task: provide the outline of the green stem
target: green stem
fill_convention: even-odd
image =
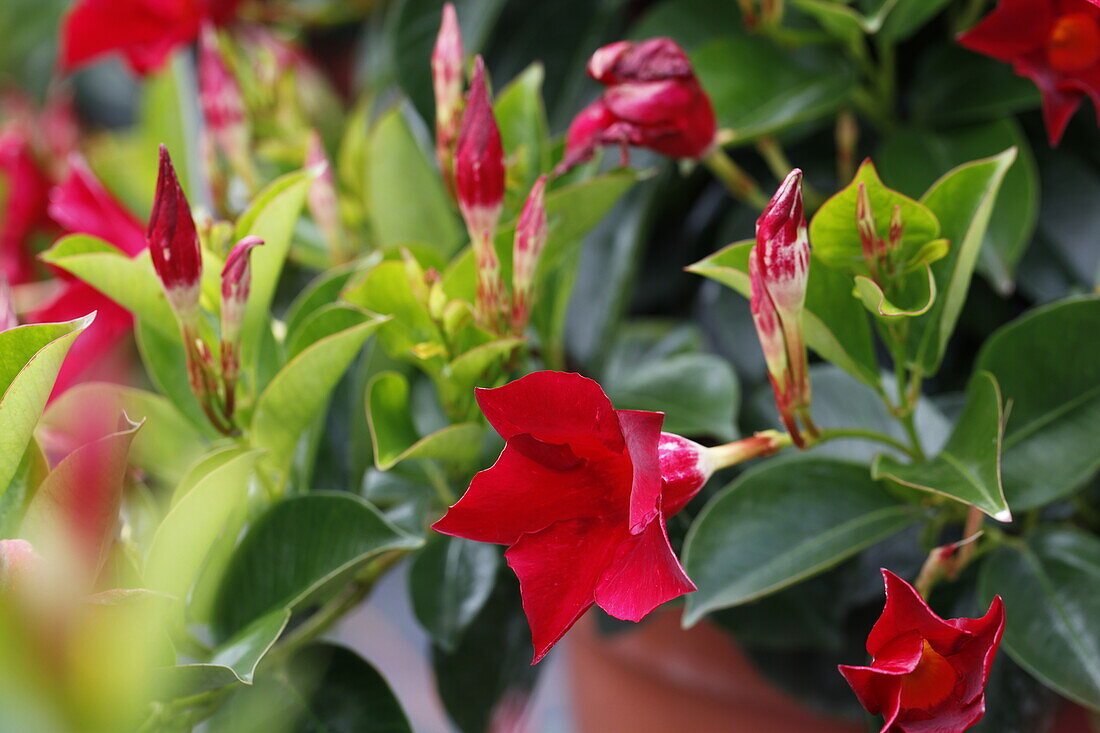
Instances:
[[[767,206],[769,200],[761,190],[757,182],[746,172],[719,146],[715,145],[702,159],[703,163],[726,187],[733,197],[757,209],[762,210]]]
[[[906,452],[917,460],[924,460],[926,456],[923,450],[919,436],[916,430],[913,411],[909,411],[908,413],[899,418],[902,424],[910,443],[910,447]]]
[[[821,430],[817,439],[813,440],[810,444],[815,445],[837,439],[848,438],[856,438],[874,441],[891,447],[915,459],[921,458],[912,447],[893,437],[873,430],[857,428],[829,428]]]
[[[782,147],[776,138],[769,135],[758,140],[755,144],[756,149],[767,164],[769,169],[778,181],[783,181],[793,168]],[[803,192],[806,208],[811,211],[818,209],[824,201],[824,196],[803,179]]]

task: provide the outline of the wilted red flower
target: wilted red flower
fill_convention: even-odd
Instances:
[[[795,168],[786,178],[757,221],[757,241],[750,255],[749,268],[751,287],[750,306],[764,355],[779,412],[793,440],[802,447],[803,441],[795,419],[796,412],[809,406],[811,396],[806,351],[802,330],[802,312],[807,287],[810,251],[801,191],[802,171]]]
[[[669,545],[665,522],[669,508],[679,510],[701,487],[714,468],[707,451],[693,442],[661,433],[662,413],[615,410],[598,383],[577,374],[547,371],[534,373],[499,388],[477,390],[478,403],[487,418],[507,444],[494,466],[476,475],[466,493],[432,528],[442,533],[479,541],[511,545],[504,556],[519,578],[523,604],[532,632],[537,663],[593,603],[619,619],[638,621],[663,603],[695,589]],[[671,466],[669,484],[664,479],[664,467]]]
[[[147,237],[155,269],[168,295],[169,301],[175,311],[183,317],[197,309],[202,266],[200,243],[188,201],[179,182],[166,147],[162,143],[159,153],[160,157],[157,187],[147,233]]]
[[[960,43],[966,48],[1012,64],[1016,73],[1032,80],[1042,93],[1044,116],[1051,145],[1058,143],[1070,119],[1087,94],[1100,114],[1100,7],[1092,0],[1001,0],[993,12],[959,37]]]
[[[588,64],[588,75],[608,87],[602,96],[579,113],[568,130],[565,156],[558,169],[562,172],[590,158],[600,146],[619,145],[625,157],[627,146],[645,147],[673,158],[700,158],[713,146],[716,134],[716,118],[709,98],[700,85],[685,53],[671,38],[655,38],[640,42],[619,41],[594,52]]]
[[[241,0],[82,0],[78,0],[69,10],[62,22],[60,64],[65,71],[71,71],[109,53],[121,53],[135,74],[145,75],[160,68],[172,51],[197,39],[204,21],[219,25],[230,22],[235,16]]]
[[[936,615],[911,585],[889,571],[882,569],[886,590],[886,603],[882,614],[869,634],[866,647],[873,660],[870,666],[838,666],[868,713],[884,715],[883,733],[901,733],[962,732],[980,721],[985,711],[984,689],[1003,633],[1005,617],[1002,599],[995,596],[985,616],[979,619],[943,619]]]

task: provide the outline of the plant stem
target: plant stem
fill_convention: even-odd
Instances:
[[[767,164],[773,175],[779,181],[783,181],[793,168],[782,147],[774,136],[766,136],[758,140],[755,144],[756,149]],[[824,201],[824,197],[803,178],[803,192],[806,208],[813,211],[819,208]]]
[[[782,449],[792,445],[792,437],[787,433],[781,433],[775,430],[756,432],[752,437],[713,447],[706,449],[716,470],[733,466],[754,458],[772,455]]]
[[[908,411],[906,414],[899,418],[910,442],[910,449],[906,452],[917,460],[924,460],[926,456],[923,450],[920,439],[915,426],[914,415],[913,411]]]
[[[912,447],[888,435],[873,430],[857,428],[830,428],[821,430],[817,438],[809,442],[809,445],[815,445],[837,439],[848,438],[856,438],[874,441],[891,447],[915,459],[919,458]]]
[[[768,205],[768,199],[762,192],[757,182],[746,172],[719,146],[715,145],[701,160],[716,177],[724,184],[733,197],[757,209],[762,210]]]
[[[965,541],[977,534],[981,531],[984,520],[984,516],[982,512],[974,507],[970,507],[967,516],[962,535],[962,540]],[[957,575],[973,558],[977,547],[977,542],[968,542],[960,548],[957,567],[953,569],[953,574]]]

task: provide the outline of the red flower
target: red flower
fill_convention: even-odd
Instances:
[[[89,234],[108,242],[132,257],[145,250],[147,243],[143,227],[139,220],[108,191],[89,168],[82,157],[74,155],[69,158],[69,173],[66,179],[50,191],[49,213],[51,218],[67,232]]]
[[[199,35],[202,24],[207,21],[217,25],[228,23],[235,17],[240,0],[78,0],[62,20],[60,64],[65,71],[71,71],[109,53],[120,52],[135,73],[145,75],[160,68],[172,51],[179,47],[193,42]]]
[[[716,133],[716,120],[709,98],[699,84],[686,53],[670,38],[656,38],[636,43],[622,40],[595,51],[587,66],[589,75],[607,87],[603,95],[576,116],[567,134],[566,152],[558,171],[568,169],[590,158],[598,147],[619,144],[625,157],[627,146],[645,147],[673,158],[700,158],[713,146]]]
[[[479,389],[476,396],[485,416],[507,443],[495,465],[476,475],[467,492],[432,528],[440,533],[511,546],[504,555],[519,579],[523,604],[531,629],[537,663],[594,602],[616,618],[638,621],[663,603],[695,589],[671,549],[665,527],[666,510],[679,510],[701,487],[713,469],[708,452],[690,441],[661,433],[662,413],[616,410],[597,383],[574,373],[536,372],[497,389]],[[667,465],[670,481],[663,480]]]
[[[883,733],[960,733],[979,722],[985,713],[984,689],[1003,632],[1005,616],[1001,597],[994,598],[985,616],[979,619],[942,619],[933,612],[911,585],[883,568],[886,591],[886,604],[883,612],[868,636],[867,651],[874,659],[868,667],[840,665],[839,669],[869,713],[884,715]]]
[[[1070,119],[1087,94],[1100,114],[1100,4],[1093,0],[1001,0],[995,10],[958,39],[964,47],[1012,64],[1016,73],[1029,78],[1037,85],[1042,95],[1044,116],[1051,145],[1058,143]]]
[[[31,235],[41,228],[50,226],[47,211],[50,180],[37,161],[32,142],[20,126],[14,126],[0,135],[0,170],[6,183],[7,197],[0,221],[0,272],[13,284],[21,284],[34,278],[34,267],[32,253],[28,245]]]

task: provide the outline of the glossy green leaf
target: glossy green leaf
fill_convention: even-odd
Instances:
[[[951,0],[896,0],[889,12],[884,18],[879,35],[886,43],[896,43],[907,39],[927,23],[948,4]]]
[[[304,321],[319,309],[338,300],[341,292],[352,277],[358,273],[359,264],[350,264],[321,273],[297,295],[288,308],[285,319],[288,341],[292,340]]]
[[[404,460],[433,458],[454,464],[467,465],[475,460],[480,449],[484,430],[480,424],[471,422],[450,425],[421,438],[413,423],[409,397],[409,385],[405,376],[397,372],[383,372],[373,378],[367,388],[367,413],[374,450],[375,464],[380,470],[388,470]]]
[[[876,479],[889,479],[910,487],[947,496],[975,507],[1001,522],[1011,522],[1012,518],[1001,483],[1000,467],[1003,425],[1003,402],[996,378],[988,372],[978,372],[971,381],[966,403],[944,448],[936,457],[928,461],[903,464],[888,455],[880,456],[873,464],[872,472]]]
[[[1069,299],[1032,311],[994,333],[985,344],[977,359],[976,367],[994,373],[1011,408],[1005,432],[1003,470],[1005,492],[1013,509],[1028,510],[1065,496],[1081,486],[1100,466],[1100,448],[1095,437],[1100,435],[1100,346],[1086,334],[1100,333],[1100,297]]]
[[[251,423],[251,442],[254,447],[267,451],[264,461],[275,468],[278,475],[283,475],[291,463],[298,440],[304,432],[324,409],[333,390],[356,357],[365,342],[385,320],[380,318],[369,319],[364,314],[360,323],[321,339],[304,350],[288,363],[275,376],[258,399]]]
[[[495,386],[491,381],[498,379],[505,361],[525,342],[521,339],[504,338],[490,341],[470,349],[452,361],[435,381],[441,403],[448,414],[463,416],[470,415],[474,410],[474,388]]]
[[[649,8],[629,31],[628,38],[632,40],[643,40],[659,36],[671,37],[685,50],[691,50],[709,40],[741,28],[743,23],[739,13],[724,0],[666,0]]]
[[[286,358],[289,362],[307,349],[321,340],[362,324],[373,315],[356,306],[343,303],[330,303],[319,308],[307,317],[303,321],[288,340],[286,350]]]
[[[377,246],[384,247],[411,241],[430,243],[446,254],[454,253],[464,239],[464,232],[438,172],[415,140],[400,107],[395,107],[382,115],[370,132],[367,147],[367,169],[366,178],[368,211]]]
[[[932,309],[914,323],[923,325],[924,330],[920,347],[919,362],[925,376],[933,375],[938,369],[963,307],[989,221],[1002,183],[1017,154],[1014,147],[998,155],[962,165],[946,174],[926,192],[920,201],[939,218],[942,236],[951,241],[951,248],[947,256],[932,265],[939,295]]]
[[[993,121],[938,131],[909,128],[894,133],[885,140],[876,158],[885,177],[903,193],[916,196],[929,187],[943,171],[953,166],[1015,146],[1021,153],[1008,170],[996,202],[980,252],[978,269],[999,292],[1006,294],[1013,290],[1015,269],[1035,231],[1037,221],[1039,186],[1036,165],[1026,139],[1019,126],[1011,117]]]
[[[284,175],[270,184],[258,195],[249,208],[237,221],[235,235],[238,241],[247,236],[256,236],[264,241],[264,245],[253,250],[251,257],[252,284],[246,307],[241,339],[242,366],[252,370],[264,339],[264,329],[270,329],[271,307],[282,270],[288,254],[295,227],[305,203],[306,196],[316,176],[316,172],[303,170]]]
[[[880,389],[879,369],[875,355],[870,326],[864,309],[856,298],[852,297],[853,279],[846,274],[829,268],[815,257],[811,259],[803,326],[807,345],[823,358],[835,364],[876,390]],[[735,242],[686,269],[718,281],[749,298],[751,293],[748,271],[748,259],[754,241]]]
[[[148,251],[132,258],[106,242],[86,234],[74,234],[62,238],[49,250],[42,255],[43,260],[68,272],[85,281],[158,330],[165,336],[178,338],[179,327],[169,305],[163,288],[155,272]]]
[[[147,556],[144,577],[146,586],[186,601],[190,590],[202,569],[208,553],[226,528],[229,519],[248,494],[249,484],[259,452],[243,452],[205,475],[183,496],[176,502],[158,527]]]
[[[418,344],[441,344],[444,338],[426,308],[412,292],[404,264],[399,261],[388,260],[379,263],[357,281],[349,285],[343,296],[346,301],[368,310],[392,318],[381,325],[378,334],[378,341],[390,356],[397,359],[419,361],[415,356],[414,349]]]
[[[491,594],[501,562],[500,550],[493,545],[453,537],[437,536],[417,553],[409,569],[409,587],[413,611],[422,627],[430,634],[435,644],[446,651],[454,651],[465,630],[479,613]]]
[[[493,106],[505,152],[509,158],[508,167],[512,198],[510,209],[519,209],[536,177],[551,168],[548,123],[541,93],[545,70],[541,63],[535,61],[498,93]]]
[[[893,499],[883,486],[872,480],[866,467],[825,458],[809,458],[768,463],[748,472],[717,494],[696,518],[684,543],[683,564],[699,590],[688,596],[684,624],[693,625],[710,611],[739,605],[767,595],[823,571],[871,545],[903,529],[918,518],[918,509]]]
[[[273,506],[253,523],[239,545],[222,579],[214,610],[213,629],[218,640],[226,639],[261,616],[281,608],[296,610],[320,601],[343,585],[373,560],[388,552],[415,549],[421,542],[401,532],[381,517],[374,507],[354,495],[342,493],[314,493],[285,499]]]
[[[909,306],[897,305],[889,300],[878,284],[868,277],[860,275],[855,277],[856,294],[868,311],[875,315],[888,320],[899,318],[909,318],[922,315],[930,309],[936,299],[936,283],[930,266],[926,263],[921,266],[924,272],[919,271],[904,279],[905,284],[911,287],[911,291],[903,294]]]
[[[1004,119],[1018,112],[1039,107],[1041,99],[1035,84],[1029,79],[1014,73],[1011,65],[962,48],[955,43],[930,44],[922,51],[912,88],[912,109],[914,121],[944,128],[953,125]]]
[[[0,332],[0,424],[3,428],[0,432],[0,498],[5,492],[21,461],[65,357],[74,340],[92,323],[93,315],[64,323],[27,325]]]
[[[775,133],[794,125],[823,118],[843,104],[856,81],[854,70],[843,58],[824,49],[805,49],[794,51],[781,47],[770,39],[739,30],[735,33],[707,42],[691,52],[691,60],[702,85],[710,96],[721,127],[732,130],[735,141],[740,142]],[[753,69],[753,73],[730,73],[738,69]]]
[[[895,207],[899,207],[904,227],[900,242],[900,260],[907,266],[918,261],[918,254],[930,242],[940,237],[941,227],[934,213],[921,203],[886,186],[882,181],[873,163],[865,161],[850,184],[823,204],[813,217],[809,227],[809,234],[815,256],[828,266],[857,274],[867,274],[856,218],[859,184],[865,186],[874,217],[877,236],[884,240],[888,239],[891,219]]]
[[[55,436],[70,434],[73,429],[88,430],[93,424],[114,425],[122,412],[135,421],[146,421],[144,428],[135,437],[131,446],[130,459],[132,465],[169,484],[177,483],[192,462],[201,455],[208,441],[165,397],[141,389],[103,382],[85,382],[71,387],[52,401],[41,418],[40,427]],[[91,432],[99,434],[110,430],[97,429]]]
[[[1006,623],[1002,647],[1017,663],[1045,684],[1064,696],[1095,709],[1100,709],[1100,541],[1093,535],[1072,528],[1044,528],[1021,541],[1000,546],[983,564],[979,580],[979,596],[984,602],[999,594],[1005,602]]]

